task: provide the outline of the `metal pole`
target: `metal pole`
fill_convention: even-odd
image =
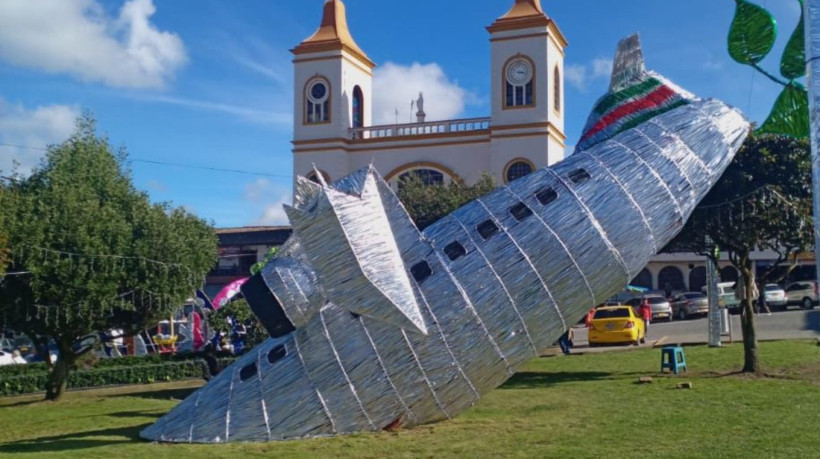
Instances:
[[[710,347],[721,347],[721,334],[722,330],[721,323],[721,312],[719,308],[719,304],[717,280],[717,268],[712,256],[707,256],[707,264],[706,268],[707,274],[707,294],[709,310],[708,315],[708,326],[709,338],[708,342]],[[706,238],[707,244],[713,244],[711,239],[707,234]]]
[[[807,0],[804,6],[805,28],[806,38],[807,74],[810,110],[811,130],[811,140],[813,180],[813,197],[816,274],[816,278],[820,283],[820,0]]]

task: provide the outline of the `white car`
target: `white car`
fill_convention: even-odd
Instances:
[[[816,281],[801,281],[793,283],[786,287],[785,292],[788,298],[788,304],[797,304],[803,309],[813,309],[818,303],[818,286]]]
[[[11,365],[15,364],[16,363],[11,353],[6,351],[0,350],[0,366]]]
[[[768,306],[779,309],[785,309],[787,305],[788,299],[786,292],[783,288],[776,284],[766,284],[764,288],[765,292],[765,299]]]

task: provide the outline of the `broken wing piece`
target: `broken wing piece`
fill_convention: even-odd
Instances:
[[[350,176],[346,182],[324,188],[311,199],[299,199],[296,207],[284,207],[306,257],[322,286],[322,293],[328,300],[353,313],[373,318],[408,330],[426,334],[427,329],[380,196],[375,171],[370,168],[365,168]]]

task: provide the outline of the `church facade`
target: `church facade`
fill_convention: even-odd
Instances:
[[[341,0],[327,0],[324,5],[322,21],[317,31],[293,49],[294,85],[293,173],[318,180],[314,165],[325,181],[333,181],[371,163],[394,186],[404,174],[416,173],[429,183],[456,181],[474,183],[484,172],[492,175],[498,183],[505,183],[563,159],[565,150],[564,119],[564,52],[567,42],[557,25],[544,13],[539,0],[516,0],[509,11],[488,27],[491,58],[491,93],[492,109],[489,117],[480,118],[426,121],[422,103],[415,124],[372,125],[372,101],[380,95],[373,92],[373,71],[375,64],[356,43],[347,27],[345,7]]]
[[[481,118],[426,121],[422,108],[417,115],[417,123],[378,125],[371,124],[373,99],[380,96],[373,91],[373,70],[376,65],[358,45],[347,26],[345,6],[341,0],[325,0],[322,19],[317,31],[294,48],[293,174],[331,182],[372,163],[390,184],[396,187],[403,174],[416,173],[428,183],[464,182],[473,183],[485,173],[492,175],[497,183],[504,184],[540,168],[552,165],[564,159],[566,144],[564,129],[564,51],[568,43],[555,22],[545,13],[539,0],[510,0],[511,8],[488,27],[490,46],[491,114]],[[690,253],[658,254],[633,281],[634,285],[662,291],[668,286],[674,292],[699,291],[706,279],[704,257]],[[724,254],[720,266],[723,281],[734,281],[738,274]],[[755,268],[765,268],[775,256],[771,253],[755,252]]]

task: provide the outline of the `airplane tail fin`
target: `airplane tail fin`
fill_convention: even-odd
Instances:
[[[619,41],[613,68],[609,92],[597,101],[587,121],[581,138],[577,144],[576,152],[585,150],[669,111],[691,102],[696,98],[658,74],[646,70],[639,36],[636,34]]]

